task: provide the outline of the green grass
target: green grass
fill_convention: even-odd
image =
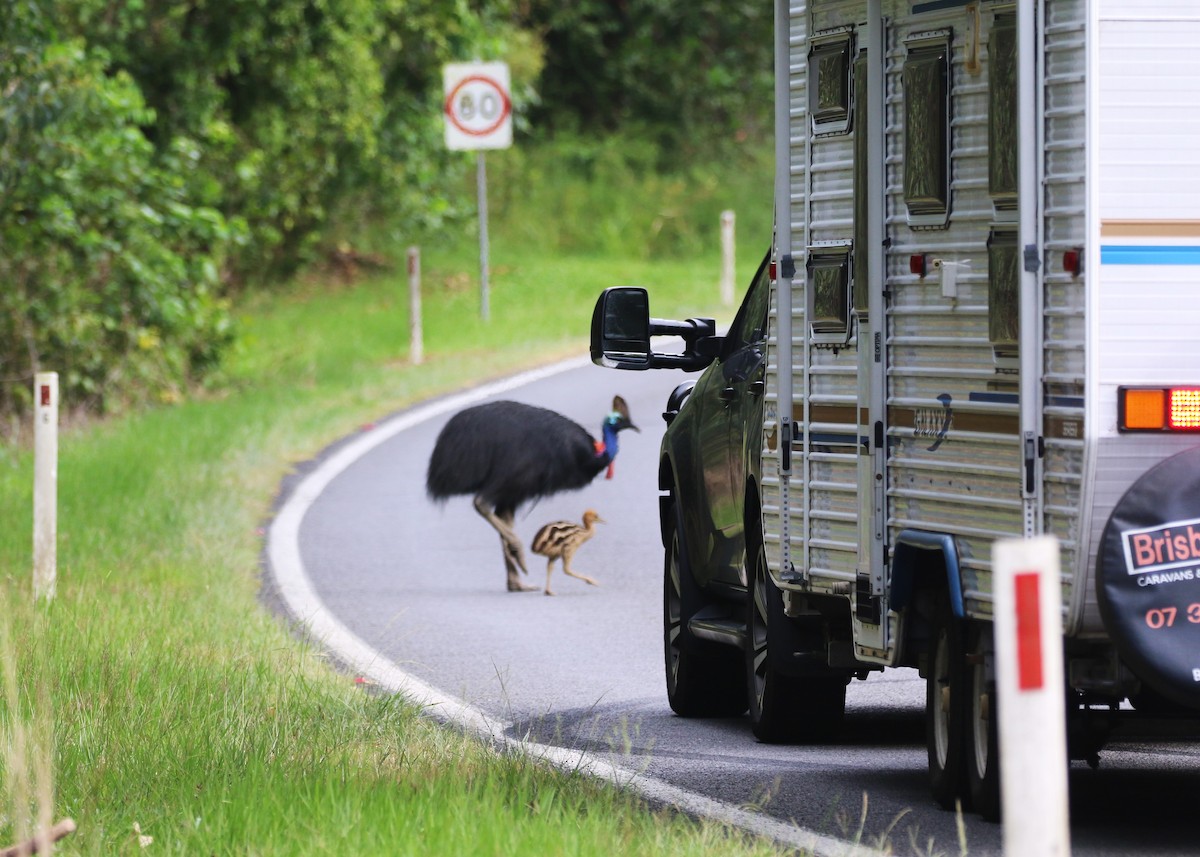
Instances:
[[[469,241],[430,247],[425,258],[425,365],[408,363],[406,276],[390,272],[347,286],[305,280],[278,292],[248,296],[237,308],[239,340],[220,374],[188,401],[103,422],[72,421],[60,436],[58,597],[48,605],[31,604],[32,461],[26,440],[0,446],[0,662],[0,744],[3,766],[0,845],[25,837],[51,817],[72,816],[80,828],[58,846],[66,854],[141,854],[140,835],[154,837],[147,853],[232,854],[386,853],[391,854],[774,854],[777,849],[716,826],[649,810],[637,800],[584,776],[564,774],[494,750],[424,719],[401,698],[365,693],[258,604],[261,528],[288,470],[356,427],[437,394],[584,350],[593,300],[603,286],[648,284],[655,315],[728,314],[718,304],[716,251],[673,259],[618,259],[524,247],[494,232],[491,322],[479,320],[475,256]],[[739,280],[746,282],[758,257],[758,248],[740,258]]]

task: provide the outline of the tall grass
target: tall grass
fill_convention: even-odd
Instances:
[[[276,489],[289,469],[360,425],[432,395],[583,349],[593,298],[603,286],[631,281],[651,285],[655,314],[717,313],[717,248],[660,259],[641,242],[622,255],[567,253],[547,242],[518,241],[554,194],[537,178],[524,206],[515,198],[493,227],[492,319],[478,320],[476,257],[470,239],[431,241],[425,257],[425,365],[408,365],[405,277],[399,271],[340,286],[310,278],[273,293],[251,295],[238,308],[238,343],[221,374],[185,403],[67,427],[60,440],[58,597],[48,605],[31,605],[31,455],[21,442],[0,446],[0,643],[3,780],[0,843],[23,837],[52,817],[73,816],[80,829],[58,846],[61,853],[298,854],[324,853],[467,854],[768,854],[776,851],[714,826],[650,811],[634,799],[585,777],[546,770],[524,758],[506,756],[427,721],[400,697],[365,693],[258,604],[260,535]],[[606,192],[578,179],[555,179],[603,199]],[[758,258],[757,248],[740,259],[744,281]],[[633,181],[616,192],[632,207],[638,188]]]

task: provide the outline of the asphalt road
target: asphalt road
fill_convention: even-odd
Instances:
[[[471,395],[392,417],[335,446],[289,481],[280,515],[271,526],[268,553],[285,609],[304,620],[344,663],[387,667],[381,682],[404,688],[408,678],[480,714],[513,738],[583,750],[698,795],[812,832],[902,854],[962,854],[957,818],[935,807],[928,794],[923,726],[924,682],[912,670],[895,670],[849,686],[844,732],[830,744],[779,747],[756,743],[744,719],[699,721],[676,718],[665,702],[661,629],[662,548],[657,529],[656,462],[666,395],[686,375],[676,372],[616,372],[582,364],[493,395],[553,407],[596,433],[615,393],[625,396],[641,433],[625,432],[612,481],[601,478],[583,490],[550,498],[518,513],[517,530],[526,543],[546,521],[578,518],[592,507],[607,521],[575,557],[574,568],[599,580],[597,587],[554,573],[555,596],[507,592],[498,537],[464,497],[433,505],[424,494],[425,467],[439,428]],[[1195,744],[1113,747],[1097,772],[1077,763],[1070,769],[1073,854],[1079,855],[1200,854],[1193,804],[1200,795],[1200,752]],[[1001,828],[968,815],[963,820],[964,851],[973,857],[1001,854]],[[530,583],[545,584],[544,560],[530,555]]]

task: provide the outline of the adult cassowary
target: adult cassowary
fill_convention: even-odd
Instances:
[[[619,450],[618,433],[629,428],[636,430],[624,400],[617,395],[601,427],[602,440],[596,441],[582,426],[551,410],[510,401],[491,402],[468,408],[454,415],[441,430],[429,462],[426,484],[428,496],[439,501],[458,495],[474,495],[474,508],[500,533],[509,591],[530,591],[538,588],[522,584],[517,572],[527,574],[522,543],[512,528],[516,510],[524,503],[564,491],[582,488],[606,468],[610,468]]]

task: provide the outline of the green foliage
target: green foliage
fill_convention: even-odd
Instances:
[[[171,401],[219,360],[232,338],[223,296],[290,277],[334,247],[360,248],[368,235],[392,249],[472,223],[471,159],[443,150],[440,69],[446,61],[504,58],[511,67],[518,148],[492,158],[497,187],[494,218],[518,217],[513,235],[534,245],[584,253],[619,251],[643,257],[700,252],[710,238],[690,224],[714,220],[727,201],[722,177],[688,166],[716,147],[739,163],[745,147],[757,148],[770,119],[770,7],[713,0],[590,0],[566,5],[543,0],[125,0],[17,0],[0,17],[0,386],[0,414],[27,406],[30,375],[40,367],[60,371],[67,406],[100,408],[147,396]],[[646,179],[651,191],[649,204],[633,201]],[[523,194],[534,202],[513,208]]]
[[[523,146],[489,157],[489,199],[495,246],[510,243],[529,251],[643,259],[711,256],[719,250],[719,223],[722,211],[734,210],[742,243],[757,261],[771,241],[772,151],[768,145],[747,143],[730,149],[730,155],[720,160],[682,162],[669,172],[657,166],[670,158],[666,149],[625,132],[600,136],[560,135],[552,143]]]
[[[286,275],[312,259],[315,247],[337,217],[346,232],[370,218],[413,213],[417,199],[437,198],[437,180],[444,172],[436,94],[440,89],[440,64],[468,48],[474,36],[469,15],[456,4],[426,0],[216,0],[193,4],[114,4],[106,0],[57,0],[71,31],[112,49],[112,66],[133,75],[157,117],[148,132],[159,148],[180,133],[205,142],[198,168],[208,179],[211,203],[246,220],[250,238],[233,257],[233,272],[241,279]]]
[[[583,0],[567,4],[546,0],[510,0],[518,26],[544,34],[546,65],[539,84],[542,102],[532,117],[533,126],[556,130],[573,128],[594,133],[622,128],[642,130],[676,153],[714,144],[761,136],[771,125],[773,29],[773,11],[770,3],[720,0]]]
[[[108,71],[104,57],[79,41],[46,41],[39,18],[20,5],[8,21],[0,58],[0,79],[7,81],[0,116],[0,283],[0,410],[11,410],[27,399],[34,371],[56,369],[67,401],[102,406],[110,388],[139,389],[169,399],[216,358],[230,336],[227,310],[218,295],[218,275],[232,228],[215,209],[195,204],[186,177],[199,156],[194,143],[179,137],[157,155],[140,130],[155,119],[129,75]]]

